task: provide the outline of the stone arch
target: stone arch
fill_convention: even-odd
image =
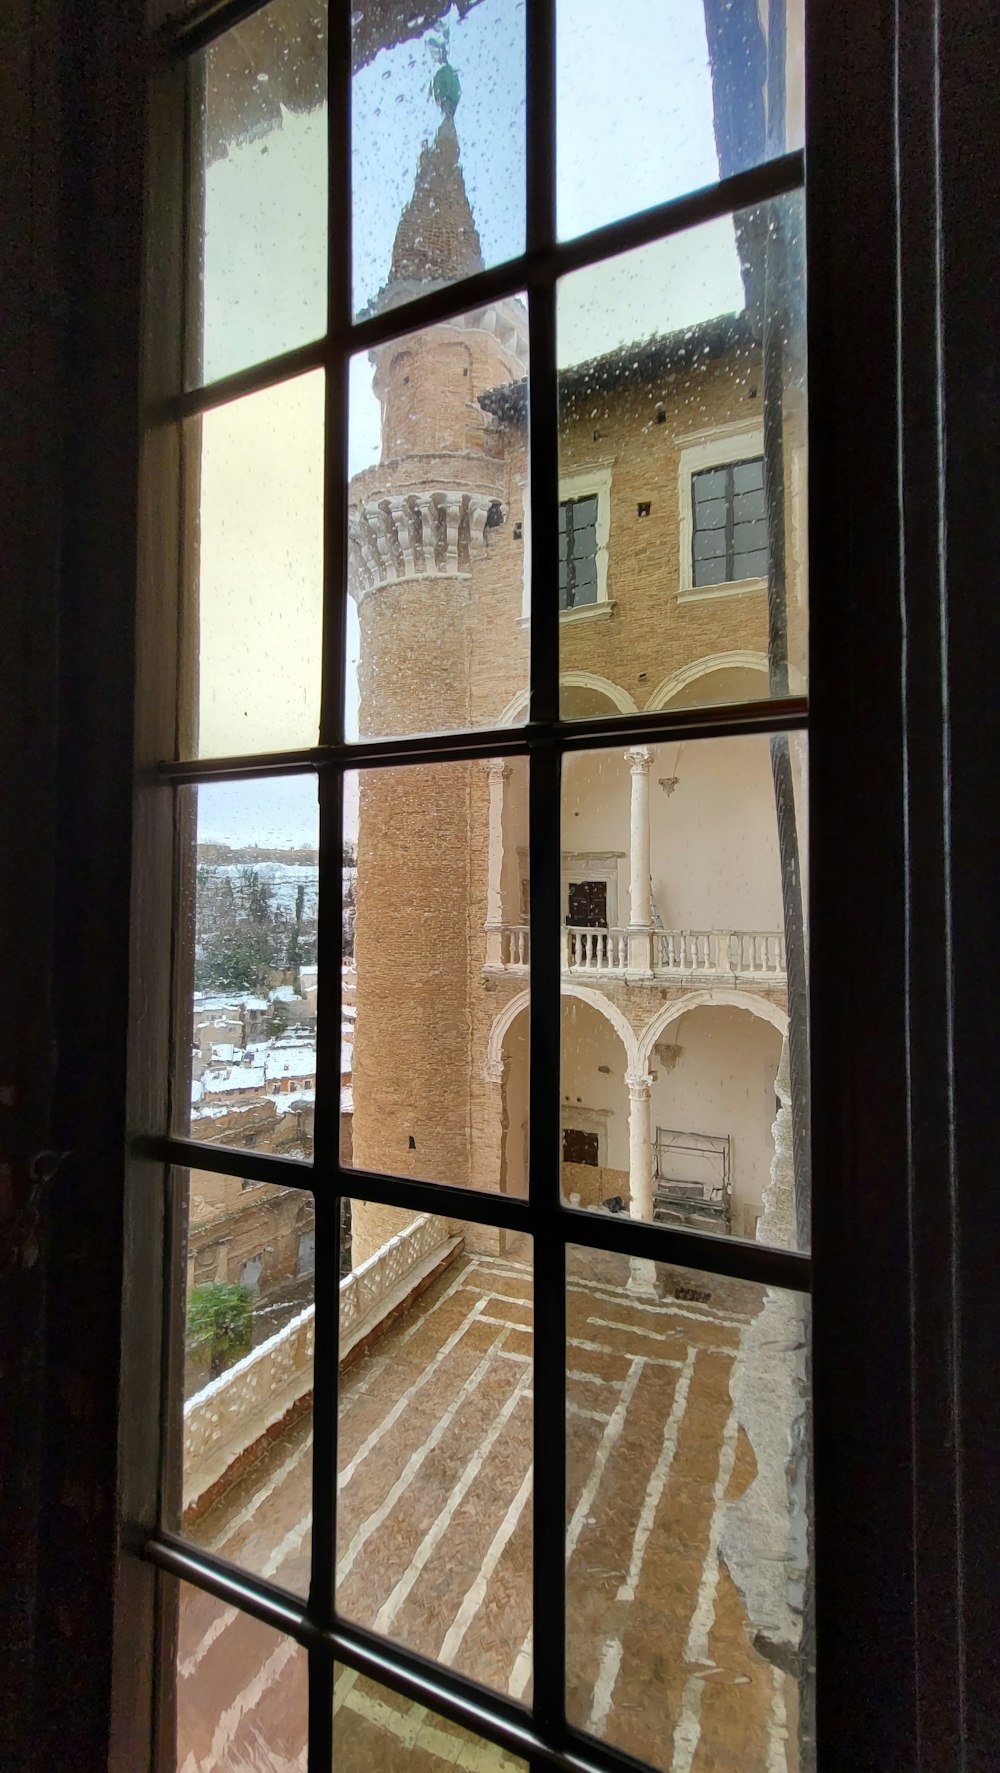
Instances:
[[[572,670],[560,673],[560,686],[589,688],[605,696],[620,713],[638,713],[637,704],[627,691],[598,675],[586,671]],[[514,696],[498,717],[497,725],[502,727],[520,724],[528,709],[529,691],[524,688]]]
[[[641,1070],[639,1045],[635,1032],[620,1010],[602,993],[594,988],[573,984],[563,984],[560,996],[576,998],[592,1007],[609,1022],[621,1039],[625,1050],[627,1072],[635,1073]],[[483,1074],[487,1081],[498,1082],[502,1074],[503,1046],[504,1037],[517,1016],[528,1006],[530,994],[526,988],[514,996],[497,1014],[490,1030]]]
[[[788,1013],[769,1000],[755,994],[722,987],[713,987],[691,993],[663,1005],[638,1037],[636,1070],[644,1072],[648,1069],[654,1046],[665,1029],[672,1023],[691,1011],[707,1006],[728,1007],[739,1009],[769,1023],[784,1037],[788,1027]]]
[[[663,708],[679,693],[699,678],[721,671],[739,669],[757,671],[767,677],[768,661],[766,653],[747,650],[736,650],[702,657],[680,668],[661,681],[647,701],[646,711],[656,711]]]

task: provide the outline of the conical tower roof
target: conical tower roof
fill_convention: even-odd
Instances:
[[[421,151],[413,194],[402,214],[394,241],[390,274],[383,299],[390,298],[396,286],[433,285],[458,280],[483,269],[482,250],[460,164],[458,139],[452,115],[445,114],[434,138]]]

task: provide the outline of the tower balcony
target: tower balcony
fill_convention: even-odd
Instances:
[[[778,931],[626,929],[563,925],[560,932],[562,978],[588,977],[631,981],[638,978],[674,983],[786,985],[785,937]],[[487,924],[485,970],[491,972],[526,974],[530,963],[530,932],[527,924]]]

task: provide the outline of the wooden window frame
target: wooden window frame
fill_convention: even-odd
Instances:
[[[817,1699],[821,1773],[882,1765],[938,1773],[989,1767],[998,1725],[991,1661],[999,1605],[995,1563],[966,1525],[988,1517],[998,1449],[992,1391],[1000,1344],[987,1186],[997,1132],[983,1039],[995,1005],[987,858],[1000,850],[996,796],[988,796],[980,716],[990,705],[998,637],[996,606],[968,594],[989,573],[978,515],[1000,468],[980,411],[984,365],[996,359],[995,236],[981,224],[997,199],[984,142],[996,136],[996,18],[970,1],[912,9],[904,27],[884,0],[860,10],[813,0],[807,46],[809,131],[812,921],[816,1467]],[[32,1751],[38,1763],[145,1768],[155,1759],[154,1667],[169,1650],[169,1611],[150,1547],[161,1493],[159,1384],[167,1158],[155,1128],[165,1123],[170,985],[158,963],[174,892],[157,861],[173,849],[172,791],[154,770],[173,717],[175,606],[143,607],[132,660],[140,429],[136,415],[143,110],[135,101],[150,58],[143,7],[125,3],[100,18],[78,3],[33,10],[31,29],[62,75],[62,104],[39,116],[49,140],[73,143],[61,170],[67,310],[34,316],[43,337],[60,336],[61,470],[59,624],[72,641],[57,684],[63,746],[56,783],[55,1120],[65,1154],[46,1217],[47,1308],[34,1649],[38,1667]],[[169,46],[214,30],[223,13],[212,3],[155,41],[146,166],[155,200],[147,240],[158,290],[176,291],[179,91]],[[122,1091],[128,985],[121,942],[133,844],[132,992],[154,1035]],[[177,467],[175,439],[144,434],[145,486],[171,483]],[[177,383],[168,334],[145,370],[145,411]],[[851,977],[841,958],[844,921],[866,929],[866,966]],[[551,33],[534,23],[545,7],[532,10],[535,78],[551,80]],[[101,1501],[83,1522],[65,1487],[69,1476]],[[399,1673],[358,1642],[344,1647],[380,1678]],[[82,1347],[92,1382],[82,1422],[76,1364]],[[240,1604],[266,1615],[274,1600],[237,1584]],[[135,754],[128,730],[133,694],[140,714]],[[973,965],[957,964],[956,918]],[[157,577],[170,580],[169,525]]]

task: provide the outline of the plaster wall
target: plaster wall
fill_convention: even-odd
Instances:
[[[767,739],[751,738],[692,742],[651,747],[650,790],[651,864],[655,905],[666,928],[781,930],[783,917],[771,770]],[[565,852],[625,851],[614,865],[618,878],[618,923],[628,924],[629,872],[630,771],[623,750],[570,754],[564,761],[562,845]],[[668,796],[660,780],[677,781]]]
[[[776,1028],[749,1013],[734,1008],[710,1006],[689,1012],[667,1028],[660,1051],[654,1050],[652,1061],[651,1121],[654,1138],[656,1127],[730,1136],[733,1192],[733,1232],[752,1239],[773,1160],[772,1128],[775,1115],[775,1078],[781,1054],[781,1037]]]

